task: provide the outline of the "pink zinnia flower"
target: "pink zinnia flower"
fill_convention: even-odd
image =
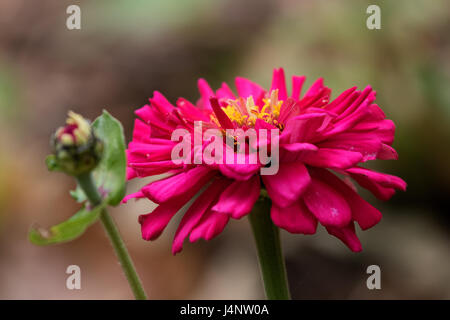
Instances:
[[[274,70],[272,84],[269,91],[244,78],[236,78],[237,95],[224,83],[217,91],[213,91],[204,79],[199,79],[198,85],[201,98],[195,105],[181,97],[174,106],[160,93],[155,91],[149,103],[135,112],[142,120],[136,119],[132,141],[127,149],[128,163],[128,178],[153,176],[165,173],[170,176],[144,186],[139,192],[127,196],[124,201],[133,198],[147,198],[159,205],[153,212],[139,217],[144,240],[154,240],[161,234],[173,216],[197,194],[184,215],[176,232],[172,249],[174,254],[182,250],[183,241],[188,237],[192,243],[201,238],[209,240],[221,233],[230,218],[239,219],[250,213],[263,187],[272,201],[271,217],[274,224],[292,233],[315,234],[318,222],[325,227],[328,232],[343,241],[354,252],[362,250],[360,242],[355,232],[355,220],[363,231],[380,222],[381,213],[359,196],[351,179],[380,199],[387,200],[395,193],[395,189],[405,190],[407,184],[398,177],[373,171],[360,166],[365,161],[379,159],[397,159],[397,152],[391,147],[394,137],[395,126],[375,103],[375,93],[370,86],[361,91],[354,87],[345,91],[330,102],[331,90],[323,85],[323,79],[319,79],[301,96],[302,87],[305,76],[292,76],[292,93],[288,96],[284,73],[282,68]],[[273,175],[260,175],[261,164],[185,164],[172,161],[171,156],[172,149],[179,142],[171,140],[172,131],[181,127],[194,134],[194,121],[201,121],[203,130],[239,128],[245,130],[280,129],[279,140],[269,142],[279,147],[278,172]],[[193,149],[192,157],[199,150]]]

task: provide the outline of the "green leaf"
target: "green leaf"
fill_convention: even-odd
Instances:
[[[106,204],[102,204],[90,210],[83,208],[66,221],[54,226],[47,230],[39,227],[32,228],[29,234],[29,240],[36,245],[46,245],[65,242],[72,240],[80,236],[91,225],[98,219],[101,212],[104,208]]]
[[[92,126],[98,138],[102,140],[104,144],[104,149],[101,161],[94,171],[94,178],[98,186],[107,194],[106,198],[109,204],[114,206],[118,205],[125,195],[126,179],[126,165],[125,142],[123,130],[121,123],[104,110],[102,115],[95,120]]]
[[[93,171],[93,176],[98,189],[109,205],[115,206],[118,205],[125,195],[126,179],[126,165],[125,142],[122,125],[118,120],[112,117],[105,109],[102,115],[95,120],[92,125],[96,135],[103,143],[103,152],[101,161]],[[78,185],[75,191],[71,191],[71,195],[79,202],[86,200],[84,193]]]

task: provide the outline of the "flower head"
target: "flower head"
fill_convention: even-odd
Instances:
[[[361,165],[370,160],[381,159],[397,159],[397,154],[392,147],[395,127],[375,102],[375,93],[370,86],[361,91],[352,87],[330,101],[331,90],[323,85],[323,79],[319,79],[301,96],[302,87],[305,77],[293,76],[292,91],[288,96],[283,68],[274,70],[271,88],[267,91],[255,83],[240,77],[236,78],[237,96],[225,83],[214,92],[203,78],[198,83],[201,98],[194,104],[180,97],[174,106],[161,93],[155,92],[149,104],[137,110],[133,138],[128,147],[128,179],[166,174],[165,178],[146,185],[139,192],[127,196],[124,201],[133,198],[147,198],[159,204],[154,211],[140,217],[143,239],[154,240],[161,234],[173,216],[184,206],[189,206],[177,229],[172,249],[173,253],[179,252],[186,237],[192,242],[202,238],[208,240],[221,233],[230,218],[239,219],[248,214],[263,190],[272,200],[271,217],[275,225],[292,233],[315,234],[318,222],[331,234],[339,238],[353,251],[361,251],[361,244],[355,233],[354,221],[364,230],[378,224],[382,214],[359,196],[353,181],[383,200],[389,199],[397,189],[405,190],[406,184],[400,178],[366,169]],[[180,136],[189,147],[182,150],[186,161],[173,161],[173,152],[178,144]],[[207,153],[218,161],[197,161]],[[275,165],[277,169],[267,173],[262,170]],[[257,132],[256,139],[250,138],[249,132]],[[224,146],[223,152],[212,144]],[[195,141],[198,134],[205,139]],[[182,132],[174,139],[173,132]],[[262,135],[266,131],[278,133]]]
[[[65,126],[58,128],[52,137],[51,142],[52,148],[54,153],[51,157],[51,163],[60,170],[72,175],[76,176],[94,169],[99,162],[103,148],[101,141],[97,139],[88,120],[87,120],[80,115],[73,112],[69,111]]]

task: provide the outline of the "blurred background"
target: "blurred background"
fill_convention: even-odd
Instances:
[[[333,91],[333,96],[354,85],[361,87],[371,84],[377,91],[377,102],[397,125],[395,146],[400,156],[399,160],[374,163],[374,167],[402,177],[408,184],[407,192],[397,194],[386,204],[367,194],[363,196],[383,212],[385,218],[375,227],[359,234],[364,250],[358,254],[351,253],[340,241],[320,230],[314,237],[282,233],[292,294],[295,299],[450,299],[450,219],[448,202],[450,195],[450,3],[446,0],[359,1],[229,0],[212,1],[126,0],[79,1],[73,0],[0,0],[0,299],[131,299],[132,295],[101,226],[97,223],[80,238],[70,243],[38,248],[27,241],[27,232],[34,222],[47,227],[62,221],[75,212],[78,206],[67,193],[74,188],[74,181],[62,174],[48,172],[43,160],[49,152],[49,138],[54,129],[63,123],[68,110],[73,110],[93,119],[105,108],[123,123],[128,141],[131,135],[135,109],[145,104],[155,89],[161,91],[172,101],[182,96],[194,101],[198,98],[196,79],[203,76],[216,88],[223,80],[231,84],[235,76],[244,76],[269,87],[273,67],[284,67],[289,77],[294,74],[307,76],[307,87],[320,75]],[[211,242],[187,243],[181,254],[173,258],[170,248],[177,221],[173,221],[156,243],[141,240],[137,216],[152,211],[154,205],[145,199],[120,206],[112,211],[151,299],[255,299],[264,297],[251,233],[246,219],[231,222],[222,234]],[[81,290],[67,290],[65,269],[72,264],[81,266]],[[81,6],[81,30],[68,31],[66,9],[71,3]],[[381,290],[368,290],[366,269],[371,263],[381,267]],[[372,3],[381,7],[381,30],[368,30],[366,9]],[[128,192],[136,191],[146,181],[134,181],[128,185]]]

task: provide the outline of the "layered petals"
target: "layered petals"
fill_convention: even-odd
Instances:
[[[290,207],[281,208],[274,204],[271,208],[271,217],[275,225],[286,230],[291,233],[309,234],[313,234],[316,232],[317,224],[317,220],[314,216],[302,201],[296,201]]]
[[[272,204],[270,216],[275,225],[291,233],[314,234],[319,222],[332,235],[341,240],[354,252],[362,251],[361,244],[355,232],[355,221],[363,231],[374,226],[382,219],[381,213],[358,195],[357,189],[351,181],[370,191],[379,199],[387,200],[398,190],[406,190],[406,183],[398,177],[363,168],[361,164],[375,160],[395,160],[399,157],[393,146],[395,125],[375,102],[376,93],[369,85],[362,90],[352,87],[330,100],[331,90],[325,86],[322,78],[318,79],[302,94],[305,76],[292,76],[292,91],[288,93],[284,69],[274,69],[270,91],[243,77],[235,78],[236,93],[225,83],[213,90],[204,79],[198,79],[199,100],[194,104],[180,97],[174,105],[156,90],[148,104],[137,110],[132,140],[127,149],[127,179],[165,174],[165,178],[147,184],[138,191],[125,197],[123,203],[131,199],[148,199],[159,205],[150,213],[139,217],[144,240],[154,240],[160,235],[177,212],[185,211],[175,235],[172,250],[174,254],[181,251],[186,237],[192,242],[202,239],[209,240],[221,233],[231,218],[240,219],[251,212],[262,191],[266,190]],[[172,161],[172,152],[179,143],[186,143],[188,147],[181,152],[188,156],[186,161]],[[172,141],[172,134],[179,129],[183,131],[177,136],[183,141]],[[279,169],[270,174],[265,169],[274,165]],[[256,139],[250,136],[252,129],[257,135]],[[270,139],[261,138],[261,132]]]
[[[176,231],[172,247],[172,253],[175,254],[182,250],[183,243],[185,239],[200,221],[204,214],[209,210],[220,194],[227,186],[230,183],[224,179],[220,179],[213,182],[193,203],[189,208],[183,217]]]
[[[142,192],[151,200],[157,203],[163,203],[192,190],[198,190],[208,182],[215,174],[207,167],[200,166],[165,179],[156,181],[142,188]]]
[[[235,219],[240,219],[251,211],[260,194],[260,182],[259,177],[255,175],[251,178],[245,181],[234,181],[231,185],[227,187],[221,195],[217,203],[213,206],[212,210],[219,213],[227,214]]]
[[[310,185],[303,198],[307,207],[324,226],[336,227],[340,228],[346,226],[351,220],[352,216],[350,207],[345,198],[336,190],[326,183],[313,178]]]
[[[315,167],[330,168],[344,169],[352,167],[361,161],[363,157],[360,152],[349,151],[338,149],[321,148],[314,152],[310,152],[305,154],[302,160],[307,164]]]
[[[324,169],[315,169],[312,176],[325,182],[340,193],[345,199],[351,209],[352,215],[352,219],[356,221],[363,230],[369,229],[378,223],[382,217],[381,213],[363,199],[346,183],[329,171]]]
[[[249,98],[247,97],[252,96],[257,103],[260,101],[265,92],[263,88],[249,80],[244,78],[238,77],[235,79],[235,83],[237,91],[240,97],[245,98]]]
[[[404,191],[406,190],[406,183],[400,178],[392,175],[381,173],[364,168],[360,167],[356,167],[345,170],[358,183],[358,184],[372,192],[374,195],[382,200],[387,200],[395,193],[395,189],[398,189]]]
[[[229,215],[211,210],[209,210],[200,220],[196,227],[191,231],[189,238],[190,242],[195,242],[202,238],[205,240],[210,240],[220,234],[223,230],[230,219]]]
[[[274,204],[279,207],[284,208],[290,206],[295,202],[300,199],[300,196],[305,192],[311,181],[308,171],[304,164],[300,162],[292,162],[290,163],[283,163],[280,167],[278,173],[275,175],[266,175],[262,176],[262,179],[269,195]]]

